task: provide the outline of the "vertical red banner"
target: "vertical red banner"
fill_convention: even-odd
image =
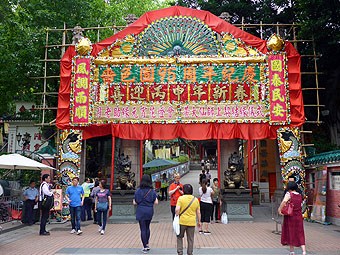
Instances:
[[[269,55],[268,59],[269,63],[269,72],[270,94],[270,122],[284,122],[288,121],[287,93],[285,75],[285,64],[283,55]]]
[[[75,124],[84,124],[89,122],[89,102],[90,66],[90,58],[76,58],[75,61],[74,71],[73,94],[73,117],[72,122]]]

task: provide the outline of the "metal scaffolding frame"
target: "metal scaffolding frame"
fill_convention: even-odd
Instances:
[[[279,23],[273,24],[265,24],[261,22],[258,24],[254,24],[244,23],[244,18],[242,18],[242,23],[233,25],[245,31],[260,37],[262,39],[266,39],[274,33],[280,35],[284,40],[292,43],[298,51],[300,44],[312,53],[301,55],[301,62],[305,59],[311,59],[314,64],[313,70],[301,70],[302,88],[303,95],[309,92],[315,92],[315,102],[303,105],[306,107],[315,109],[317,113],[315,119],[306,119],[306,124],[314,124],[319,125],[323,122],[320,119],[321,108],[325,106],[320,104],[320,100],[319,91],[326,89],[319,86],[319,75],[324,74],[318,71],[317,59],[321,56],[316,53],[313,37],[312,39],[299,39],[297,31],[301,25],[297,24],[283,24]],[[49,97],[58,95],[58,91],[47,91],[47,84],[50,79],[58,79],[58,83],[60,77],[58,73],[52,75],[47,73],[50,64],[54,62],[59,62],[64,54],[67,47],[73,45],[65,43],[68,37],[68,34],[73,32],[75,28],[67,28],[65,23],[63,28],[46,29],[46,42],[44,46],[45,50],[44,59],[39,60],[44,63],[44,76],[40,77],[31,77],[31,79],[41,79],[43,91],[34,94],[42,95],[41,104],[37,109],[42,110],[42,120],[39,126],[48,126],[55,125],[55,119],[50,122],[46,122],[46,111],[57,110],[57,105],[49,105]],[[96,38],[90,38],[91,41],[96,41],[98,42],[107,38],[100,38],[100,32],[104,30],[108,30],[112,31],[112,35],[125,28],[125,26],[114,26],[81,28],[85,33],[89,32],[96,35]],[[49,35],[52,33],[60,33],[61,44],[49,44]],[[313,75],[315,76],[315,84],[305,83],[303,81],[304,77],[308,76]],[[50,59],[49,56],[52,50],[59,51],[60,59]],[[302,141],[304,141],[304,134],[312,134],[312,131],[304,130],[302,126],[301,130],[302,134]],[[312,146],[312,144],[303,144],[303,146]]]

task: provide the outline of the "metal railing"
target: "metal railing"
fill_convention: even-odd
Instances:
[[[17,220],[17,221],[21,219],[21,215],[22,211],[23,203],[19,196],[3,196],[1,197],[0,198],[0,224],[12,221]]]
[[[283,217],[278,213],[278,209],[281,203],[281,199],[279,199],[276,197],[275,196],[271,196],[271,200],[272,214],[272,219],[276,224],[275,231],[272,232],[279,235],[280,235],[282,231],[282,229]]]

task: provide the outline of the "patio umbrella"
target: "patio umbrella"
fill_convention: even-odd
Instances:
[[[157,167],[171,165],[175,165],[181,163],[179,162],[170,160],[162,159],[156,159],[154,160],[153,160],[143,165],[143,168]]]
[[[45,170],[56,169],[54,168],[46,165],[26,157],[19,154],[7,154],[9,155],[4,155],[0,156],[0,169],[8,169],[15,170],[13,169],[32,170]]]

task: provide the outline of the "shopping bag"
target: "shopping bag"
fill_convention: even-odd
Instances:
[[[179,235],[180,234],[180,230],[179,217],[177,214],[174,218],[173,223],[173,228],[176,235]]]
[[[226,213],[227,212],[223,212],[222,217],[221,215],[221,220],[222,224],[228,224],[228,217]]]

